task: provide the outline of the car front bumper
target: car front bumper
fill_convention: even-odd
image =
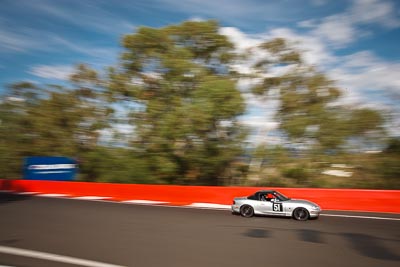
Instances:
[[[311,218],[315,218],[319,217],[319,216],[321,212],[320,208],[319,210],[311,210],[309,211],[310,217]]]

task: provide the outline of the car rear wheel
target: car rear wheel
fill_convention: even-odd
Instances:
[[[243,205],[240,209],[240,214],[244,217],[252,217],[254,215],[254,211],[253,207],[252,207],[248,205]]]
[[[303,221],[307,221],[305,220],[309,219],[309,213],[307,209],[300,207],[301,208],[296,208],[293,212],[293,218],[296,220]]]

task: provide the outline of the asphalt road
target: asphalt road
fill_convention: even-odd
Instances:
[[[285,218],[259,217],[248,218],[232,215],[227,211],[200,210],[183,208],[144,206],[79,200],[15,196],[0,194],[0,247],[18,248],[125,266],[160,266],[164,267],[229,266],[321,266],[325,267],[334,266],[400,266],[400,221],[320,216],[318,220],[301,222]],[[4,253],[0,253],[0,265],[24,267],[69,266],[80,266]],[[376,214],[362,214],[362,215],[400,218],[400,215]]]

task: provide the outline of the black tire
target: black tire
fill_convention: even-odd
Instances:
[[[310,215],[309,214],[308,210],[304,208],[300,207],[298,208],[296,208],[293,212],[293,217],[295,220],[304,221],[308,220]]]
[[[244,205],[240,208],[240,212],[241,216],[248,218],[253,216],[254,215],[254,211],[253,207],[252,207],[249,205]]]

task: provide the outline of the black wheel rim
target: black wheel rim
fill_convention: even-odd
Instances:
[[[242,208],[242,212],[243,216],[246,216],[247,217],[252,215],[252,208],[250,206],[246,206]]]
[[[297,210],[296,209],[295,217],[300,220],[302,220],[306,219],[308,215],[307,216],[307,211],[306,211],[302,208]]]

